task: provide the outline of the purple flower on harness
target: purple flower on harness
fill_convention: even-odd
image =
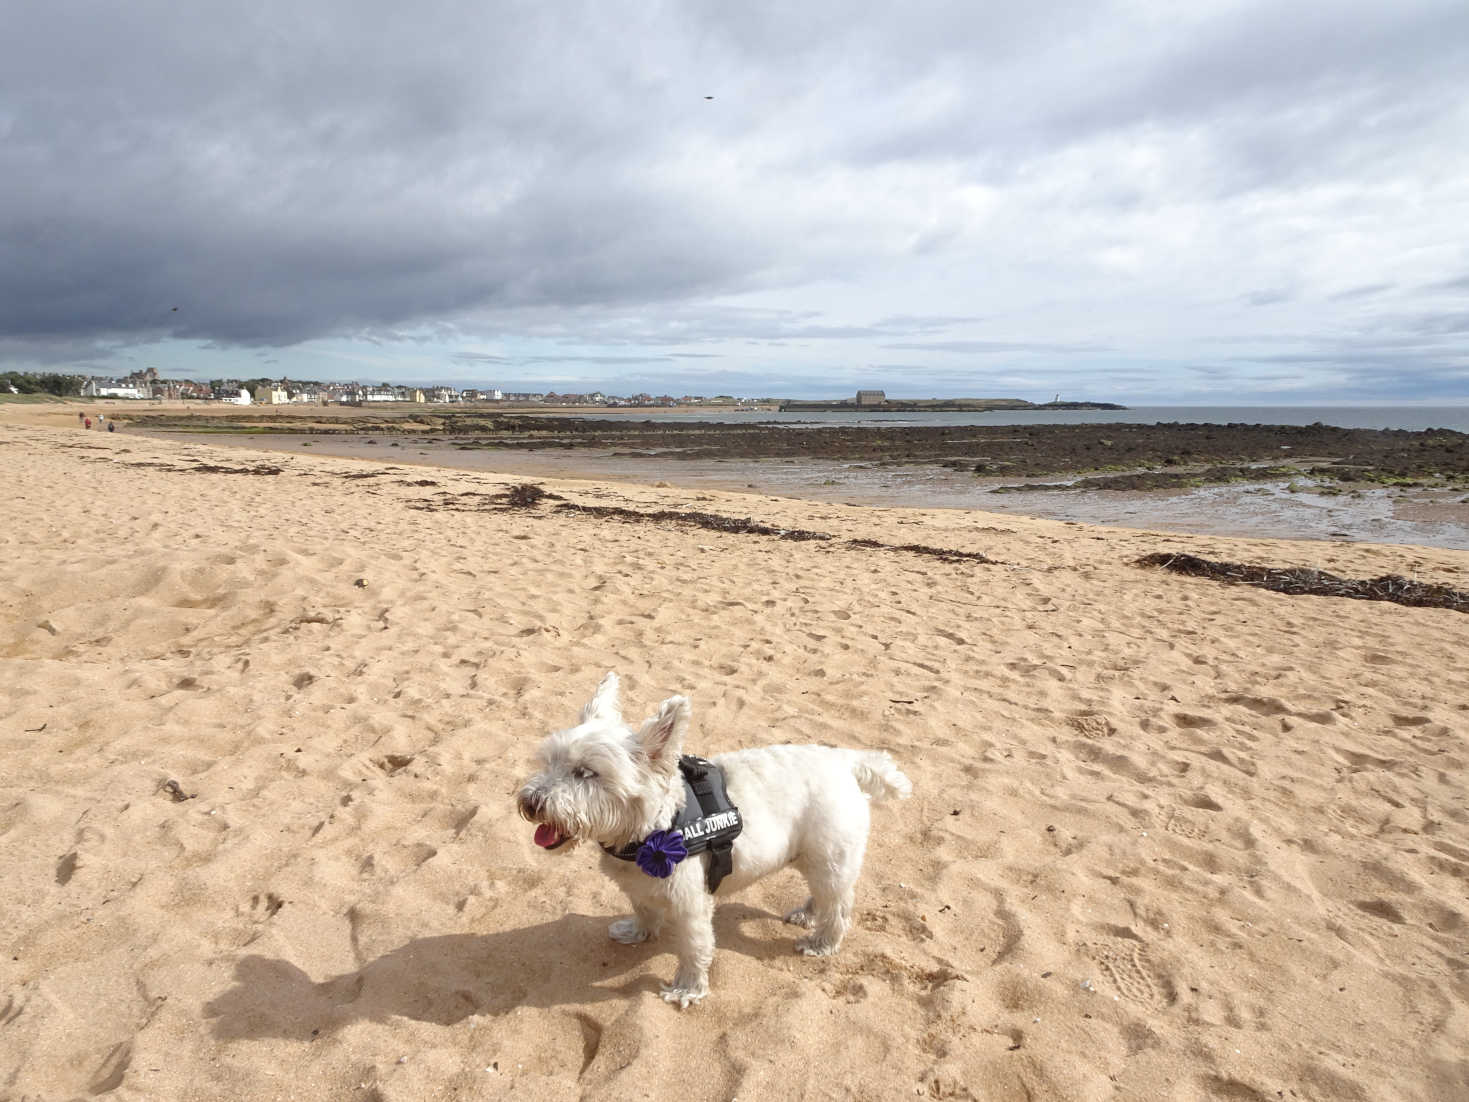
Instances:
[[[681,833],[675,830],[660,830],[649,835],[638,849],[635,862],[646,874],[659,879],[670,877],[675,866],[689,855]]]

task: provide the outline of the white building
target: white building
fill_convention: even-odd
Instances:
[[[82,397],[141,399],[146,397],[136,385],[113,379],[99,379],[92,376],[83,385],[81,391]]]

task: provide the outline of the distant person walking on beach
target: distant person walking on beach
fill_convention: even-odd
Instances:
[[[115,422],[109,422],[107,425],[107,431],[110,433],[115,432],[116,428]]]
[[[84,427],[90,431],[91,425],[91,418],[84,418]]]
[[[82,411],[78,411],[78,417],[79,423],[83,422],[85,417],[84,413]]]

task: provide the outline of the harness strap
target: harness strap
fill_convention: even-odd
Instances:
[[[735,837],[741,832],[743,826],[738,810],[729,800],[725,790],[722,770],[710,761],[691,755],[680,756],[679,768],[686,791],[685,805],[668,829],[680,832],[690,855],[708,851],[709,860],[706,870],[706,888],[712,895],[720,884],[732,871],[732,851]],[[636,861],[642,842],[631,842],[618,849],[603,846],[608,854],[620,860]]]
[[[706,760],[691,756],[682,756],[679,762],[686,782],[695,794],[704,817],[710,816],[721,810],[732,808],[724,791],[722,771]],[[708,847],[710,859],[706,872],[706,884],[711,894],[715,893],[723,879],[732,872],[732,853],[734,834],[712,838]],[[716,786],[715,777],[719,782]]]

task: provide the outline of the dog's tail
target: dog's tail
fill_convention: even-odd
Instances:
[[[875,801],[893,798],[908,798],[912,792],[912,782],[900,770],[890,755],[884,751],[861,751],[854,754],[852,770],[860,789]]]

